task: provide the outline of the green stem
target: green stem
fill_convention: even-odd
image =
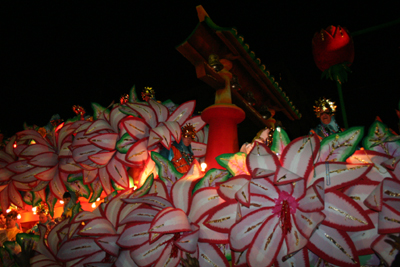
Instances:
[[[344,102],[342,90],[341,86],[341,82],[340,81],[336,81],[337,86],[339,95],[340,103],[343,119],[345,129],[348,129],[347,115],[346,114]]]

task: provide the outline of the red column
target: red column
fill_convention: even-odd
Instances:
[[[239,151],[237,129],[237,125],[245,119],[245,112],[240,108],[232,104],[216,104],[207,108],[203,111],[201,116],[204,121],[209,124],[209,129],[207,149],[205,160],[208,169],[214,168],[223,169],[217,162],[215,158],[220,155],[226,153],[235,153]]]

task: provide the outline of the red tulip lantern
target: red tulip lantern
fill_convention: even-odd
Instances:
[[[312,41],[312,45],[314,60],[318,68],[322,71],[324,71],[334,65],[341,64],[339,63],[349,62],[348,66],[350,66],[354,59],[354,46],[353,41],[347,30],[339,26],[336,27],[331,25],[325,29],[321,29],[321,31],[316,33],[315,34]]]

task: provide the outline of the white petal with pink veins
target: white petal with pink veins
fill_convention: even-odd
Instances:
[[[400,181],[394,179],[386,178],[377,186],[365,200],[364,203],[367,207],[376,211],[380,211],[382,207],[383,199],[383,198],[392,199],[399,199],[400,191]]]
[[[251,199],[250,198],[250,183],[245,183],[235,194],[235,198],[236,198],[238,202],[247,207],[249,207]]]
[[[66,190],[64,182],[61,180],[59,172],[58,175],[56,174],[53,179],[53,180],[50,181],[49,186],[50,184],[50,189],[54,196],[58,198],[59,199],[63,199],[63,194],[64,194]]]
[[[116,234],[116,232],[113,226],[107,219],[103,218],[95,218],[90,221],[84,225],[84,226],[79,232],[80,235],[85,236],[91,236],[95,235],[96,236],[101,235]]]
[[[82,171],[82,170],[81,166],[74,161],[73,158],[61,158],[59,159],[59,163],[58,165],[61,171],[68,173],[78,173]]]
[[[310,136],[300,137],[294,140],[286,146],[281,156],[280,160],[283,167],[291,172],[295,173],[301,177],[308,177],[309,174],[313,166],[313,163],[320,146],[318,137],[315,135]]]
[[[122,123],[124,127],[129,134],[131,136],[138,140],[149,136],[149,131],[150,127],[143,119],[135,117],[128,117],[122,121]]]
[[[192,201],[192,205],[190,209],[190,212],[188,216],[192,222],[193,222],[197,223],[198,219],[202,217],[206,212],[220,204],[226,202],[218,195],[217,188],[213,187],[208,187],[198,190],[194,195]]]
[[[163,123],[168,129],[170,133],[174,139],[177,143],[180,143],[181,139],[181,127],[178,122],[172,121],[168,121]]]
[[[360,266],[358,259],[358,255],[354,245],[347,233],[344,231],[340,231],[330,227],[322,225],[320,225],[315,231],[308,242],[307,246],[312,252],[316,254],[324,260],[330,263],[341,266]]]
[[[272,208],[262,208],[255,211],[242,218],[242,220],[233,226],[230,233],[230,242],[231,248],[238,251],[242,251],[248,247],[252,241],[255,236],[257,231],[264,222],[270,217],[276,217],[272,213]]]
[[[100,251],[102,249],[95,243],[94,239],[90,238],[77,238],[69,240],[62,244],[58,252],[57,257],[62,261],[67,261],[75,259],[86,256],[88,256]]]
[[[389,177],[391,177],[390,173],[388,172],[386,168],[381,165],[381,163],[387,160],[392,158],[392,157],[385,154],[374,151],[368,150],[358,150],[350,157],[346,160],[346,162],[355,163],[364,163],[364,164],[368,163],[373,164],[373,168],[366,174],[366,178],[372,181],[381,182],[384,178]]]
[[[351,198],[365,210],[371,210],[366,206],[365,206],[364,202],[366,199],[376,187],[377,183],[376,182],[372,182],[368,180],[363,180],[365,181],[359,181],[359,182],[355,184],[345,188],[343,191],[343,193]]]
[[[118,239],[119,235],[108,235],[106,236],[105,236],[95,239],[96,244],[100,247],[106,252],[111,255],[115,257],[117,257],[119,253],[119,247],[116,243],[116,242]]]
[[[184,124],[188,118],[192,115],[195,107],[196,101],[194,100],[190,100],[192,101],[188,101],[182,104],[172,113],[168,119],[168,121],[175,121],[179,123],[179,125],[184,126]]]
[[[249,155],[247,157],[246,162],[247,160],[248,169],[252,174],[254,176],[259,177],[259,176],[255,174],[255,169],[259,168],[260,169],[268,170],[272,172],[276,171],[278,165],[280,165],[278,157],[264,144],[259,143],[255,141],[255,144]]]
[[[229,267],[230,265],[225,256],[217,246],[218,245],[207,243],[198,243],[199,256],[198,258],[199,262],[199,266],[210,266],[208,265],[217,266],[222,266]]]
[[[90,145],[89,139],[94,136],[97,135],[96,133],[88,135],[85,135],[84,131],[81,131],[77,133],[74,139],[72,144],[74,148],[80,147],[83,146]]]
[[[63,228],[64,226],[68,224],[69,221],[67,220],[63,220],[63,221],[56,225],[49,233],[47,239],[47,243],[49,248],[51,252],[55,255],[57,254],[59,244],[61,240],[60,239],[58,234],[57,234],[59,230]]]
[[[398,254],[399,250],[394,249],[391,245],[384,241],[387,240],[393,240],[386,235],[380,235],[371,245],[371,247],[378,255],[382,257],[387,264],[388,266],[392,266],[393,261],[394,261],[397,254]]]
[[[134,261],[140,266],[149,266],[155,262],[159,259],[162,253],[168,244],[170,244],[171,235],[164,235],[155,243],[151,244],[147,242],[139,247],[132,251],[131,255]]]
[[[380,234],[399,233],[400,231],[400,199],[398,200],[393,200],[383,203],[381,212],[379,212],[379,224],[378,233]]]
[[[337,189],[351,184],[364,177],[371,170],[371,166],[367,164],[360,164],[336,163],[321,162],[316,164],[315,167],[314,177],[318,178],[323,177],[325,178],[325,189]],[[316,179],[310,179],[310,176],[308,183],[312,182]]]
[[[299,210],[297,210],[295,215],[293,215],[295,218],[294,224],[296,225],[299,231],[305,238],[309,239],[313,232],[316,227],[324,220],[325,216],[322,212],[303,212]]]
[[[374,253],[370,246],[374,240],[378,237],[379,237],[378,230],[378,212],[373,211],[369,210],[368,214],[375,227],[373,229],[365,230],[366,231],[347,232],[352,240],[356,248],[359,255],[365,255],[372,254]]]
[[[293,254],[290,254],[291,257],[286,256],[289,254],[287,249],[286,242],[287,241],[284,241],[276,259],[276,267],[292,267],[296,266],[309,267],[310,265],[308,254],[308,250],[307,249],[303,249]]]
[[[14,173],[18,173],[16,174],[22,173],[34,167],[34,166],[29,164],[27,160],[20,160],[9,164],[6,168]]]
[[[161,216],[157,215],[152,222],[150,227],[149,232],[160,233],[172,233],[186,231],[191,231],[191,228],[188,219],[186,215],[182,210],[178,209],[170,208],[166,208],[167,212],[163,212]]]
[[[391,159],[389,159],[383,162],[382,163],[381,165],[388,169],[393,170],[394,170],[400,161],[400,156],[396,156],[398,157],[395,157]]]
[[[199,227],[196,226],[192,224],[192,227],[193,231],[189,232],[182,233],[180,237],[178,239],[174,241],[174,245],[176,246],[181,250],[188,253],[195,253],[197,248],[199,233]]]
[[[374,227],[372,222],[369,218],[365,211],[353,200],[339,191],[329,191],[325,193],[325,208],[323,212],[326,216],[325,221],[324,219],[323,224],[339,229],[347,231],[351,231],[364,230],[370,229]]]
[[[274,200],[268,197],[262,195],[252,194],[251,195],[251,202],[249,206],[250,207],[245,207],[244,205],[238,204],[240,217],[243,217],[257,209],[269,207],[273,207],[276,205],[275,204]]]
[[[100,181],[103,187],[103,189],[107,195],[111,194],[112,190],[110,179],[109,175],[105,167],[99,169],[99,175]]]
[[[124,267],[128,266],[133,267],[137,267],[139,266],[135,263],[130,255],[130,250],[120,250],[119,256],[117,258],[114,264],[115,264],[116,267]]]
[[[29,183],[37,180],[36,175],[49,169],[46,167],[35,167],[23,173],[15,175],[12,178],[13,180],[26,183]]]
[[[21,151],[20,156],[25,157],[33,157],[39,154],[46,153],[55,153],[54,149],[53,149],[47,145],[37,144],[33,144],[35,145],[30,145],[25,148],[25,149]]]
[[[136,104],[128,103],[127,104],[128,106],[139,114],[146,122],[151,128],[153,128],[157,126],[157,119],[156,115],[154,111],[150,106],[144,104],[140,104],[134,103]]]
[[[73,159],[78,163],[80,163],[86,161],[89,157],[90,156],[96,154],[102,150],[101,148],[94,145],[88,145],[84,146],[75,148],[72,152]]]
[[[223,243],[227,243],[229,240],[228,234],[215,231],[204,225],[205,220],[207,216],[203,216],[205,217],[200,218],[198,222],[198,224],[200,228],[199,235],[199,242],[206,242],[219,244]]]
[[[127,116],[127,115],[121,112],[118,107],[114,107],[111,111],[109,121],[112,128],[114,132],[118,132],[119,130],[119,124],[122,119]]]
[[[25,130],[17,133],[18,139],[18,141],[33,139],[38,143],[40,144],[47,145],[47,143],[45,140],[37,131],[33,130]]]
[[[8,184],[8,192],[11,202],[18,207],[22,209],[24,208],[24,203],[20,193],[17,190],[14,185],[12,182]]]
[[[127,171],[125,166],[120,162],[114,158],[112,158],[106,168],[107,168],[107,172],[109,173],[110,178],[111,178],[122,187],[127,188],[129,187],[129,179]]]
[[[142,245],[143,244],[149,240],[149,235],[148,231],[150,226],[150,222],[138,222],[133,224],[127,225],[120,235],[118,240],[117,243],[118,245],[124,248],[131,248]]]
[[[94,133],[105,130],[112,131],[113,131],[113,129],[109,123],[105,120],[103,119],[97,119],[99,120],[95,120],[87,129],[85,133],[85,135],[93,134]]]
[[[324,209],[324,203],[320,201],[320,200],[317,193],[314,188],[312,186],[308,188],[307,187],[306,194],[303,198],[298,201],[299,205],[298,209],[305,212],[309,212],[320,211]]]
[[[232,226],[236,221],[237,205],[238,205],[236,201],[231,201],[220,204],[211,209],[206,219],[203,223],[206,227],[216,231],[225,233],[229,233],[229,231]]]
[[[126,203],[143,203],[156,207],[164,209],[164,208],[168,207],[172,207],[172,204],[166,199],[158,196],[152,195],[145,195],[145,196],[138,198],[130,198],[124,199],[122,200]]]
[[[143,138],[130,147],[125,157],[126,161],[134,163],[141,163],[147,160],[148,156],[148,149],[147,151],[148,142],[147,138]]]
[[[104,133],[102,134],[96,135],[90,138],[89,141],[90,143],[103,149],[108,150],[110,151],[115,150],[116,143],[118,136],[118,134],[116,133]]]
[[[128,223],[141,222],[150,222],[152,221],[159,211],[159,209],[157,209],[149,207],[138,207],[125,216],[119,223],[120,225]]]
[[[220,184],[219,183],[218,193],[223,197],[227,199],[234,200],[235,200],[235,195],[236,193],[242,186],[250,181],[251,177],[246,175],[240,175],[229,179],[229,180]]]
[[[291,171],[283,167],[279,166],[277,171],[275,172],[274,179],[274,183],[278,185],[281,184],[286,184],[295,182],[300,180],[304,178]]]
[[[196,133],[202,130],[203,128],[206,124],[201,118],[201,116],[193,116],[184,123],[187,124],[192,124],[194,127],[196,131]]]
[[[254,238],[249,247],[247,254],[247,261],[249,265],[254,267],[271,266],[274,262],[279,251],[282,245],[283,239],[282,230],[279,226],[279,218],[276,216],[271,216],[264,222],[258,230]]]
[[[42,167],[51,167],[55,166],[58,162],[58,155],[53,152],[46,152],[48,153],[43,153],[36,156],[31,159],[28,163],[35,166]]]
[[[260,178],[258,179],[252,179],[250,182],[250,190],[252,194],[258,194],[266,196],[272,199],[279,197],[279,193],[276,186],[274,186],[272,182],[267,178]]]
[[[189,214],[189,208],[191,204],[191,197],[192,191],[196,183],[201,179],[203,175],[200,168],[199,163],[195,160],[194,160],[188,172],[173,184],[171,190],[171,199],[174,206],[183,210],[187,214]]]
[[[149,192],[147,193],[150,194],[156,194],[160,197],[167,199],[169,199],[167,188],[165,184],[160,180],[159,179],[155,179]]]
[[[155,112],[155,113],[157,116],[157,120],[160,122],[164,122],[168,118],[169,112],[168,108],[160,103],[157,102],[153,100],[150,100],[149,103],[151,107],[152,107]]]
[[[196,142],[192,142],[191,145],[194,157],[199,158],[204,157],[206,153],[207,149],[207,145],[203,143]]]
[[[95,170],[83,170],[83,180],[84,184],[88,184],[91,183],[97,178],[98,174],[98,170],[97,169]]]
[[[150,132],[154,132],[159,138],[160,139],[160,143],[167,149],[170,149],[171,147],[171,136],[170,132],[166,126],[162,125],[152,129],[151,130]],[[151,133],[150,135],[152,136]],[[150,147],[150,144],[149,145]]]

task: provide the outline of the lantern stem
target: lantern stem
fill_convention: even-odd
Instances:
[[[336,83],[339,95],[341,109],[343,120],[344,125],[345,129],[348,129],[347,115],[346,114],[344,100],[342,90],[341,84],[340,80],[336,80]]]

